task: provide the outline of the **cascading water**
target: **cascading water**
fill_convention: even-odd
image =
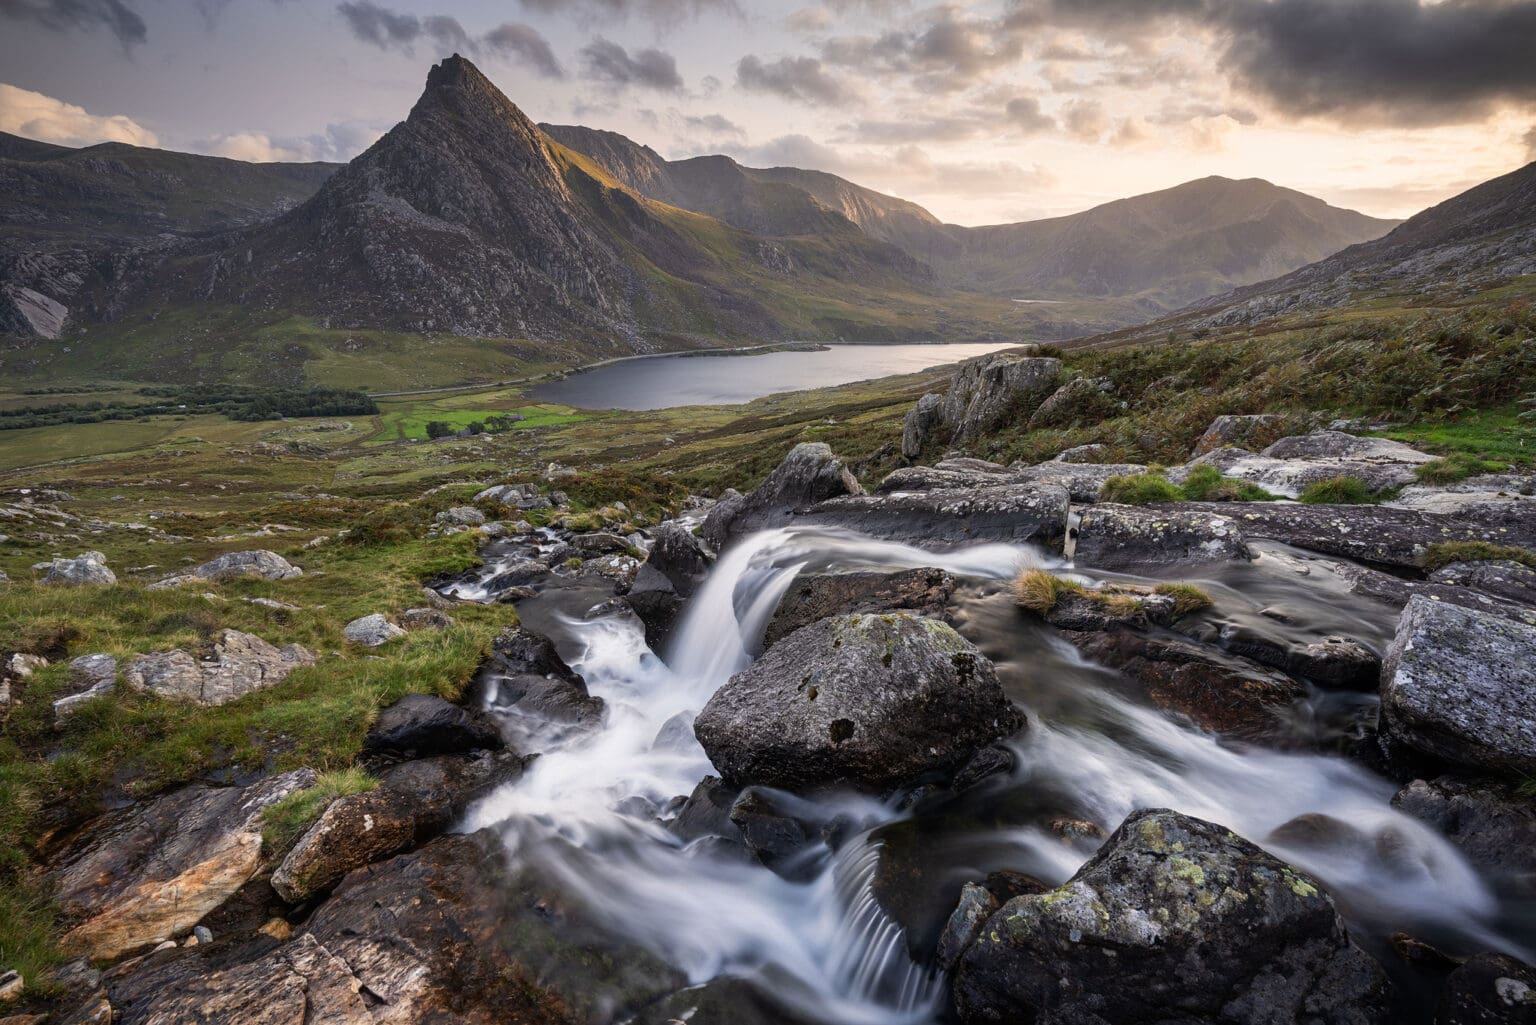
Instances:
[[[691,731],[692,718],[728,676],[745,667],[784,591],[799,572],[938,567],[972,580],[1001,581],[1027,566],[1059,567],[1061,563],[1029,547],[992,544],[941,554],[844,533],[793,529],[764,532],[739,543],[722,558],[686,611],[665,663],[646,647],[639,622],[622,613],[562,619],[556,643],[608,710],[601,729],[564,737],[524,774],[473,808],[467,828],[498,827],[513,857],[530,859],[576,892],[600,896],[606,920],[702,982],[722,974],[759,978],[777,999],[811,1020],[833,1023],[916,1023],[933,1019],[943,996],[942,979],[909,955],[911,935],[881,904],[875,880],[891,831],[944,823],[941,909],[961,882],[1007,866],[1055,883],[1068,878],[1087,856],[1016,811],[1037,793],[1061,796],[1083,818],[1113,826],[1136,807],[1168,807],[1225,824],[1324,880],[1354,922],[1385,931],[1410,923],[1518,954],[1529,939],[1497,932],[1498,903],[1449,842],[1390,807],[1391,785],[1337,756],[1229,746],[1102,687],[1106,674],[1048,635],[1026,627],[1002,596],[971,598],[959,627],[993,657],[1011,694],[1029,713],[1030,725],[1014,742],[1018,765],[1011,776],[944,808],[920,801],[912,808],[850,794],[815,798],[813,818],[854,824],[790,880],[703,841],[685,842],[658,821],[668,803],[713,771]],[[1329,815],[1378,842],[1318,844],[1265,841],[1275,827],[1302,814]],[[1302,600],[1301,584],[1253,582],[1253,589],[1287,586]],[[956,813],[956,808],[980,803],[986,814]],[[1240,588],[1222,593],[1240,603]]]

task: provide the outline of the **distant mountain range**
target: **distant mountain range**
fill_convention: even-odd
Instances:
[[[921,207],[825,173],[792,168],[749,169],[722,155],[672,161],[618,134],[571,126],[535,125],[468,61],[456,56],[434,67],[410,116],[348,165],[251,164],[112,144],[77,150],[0,135],[0,295],[0,371],[48,374],[85,367],[103,375],[261,376],[288,381],[348,375],[347,366],[394,358],[411,339],[465,338],[504,358],[561,364],[602,356],[778,340],[1056,339],[1137,323],[1195,302],[1188,316],[1239,318],[1346,293],[1352,281],[1440,274],[1431,251],[1514,274],[1529,265],[1530,169],[1493,181],[1401,225],[1374,219],[1263,181],[1208,178],[1059,218],[979,228],[943,224]],[[483,378],[471,345],[452,369],[424,354],[422,374],[436,382]]]

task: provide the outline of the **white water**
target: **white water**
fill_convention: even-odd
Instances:
[[[902,930],[877,904],[870,885],[881,852],[868,831],[908,815],[893,804],[851,795],[818,801],[822,817],[847,816],[863,829],[836,852],[826,850],[810,881],[795,882],[723,854],[706,840],[685,844],[656,821],[653,813],[713,770],[689,730],[680,730],[729,676],[745,666],[783,592],[800,570],[939,567],[970,578],[1006,579],[1022,567],[1060,563],[1024,546],[986,545],[943,554],[837,533],[790,529],[757,534],[726,554],[692,602],[677,632],[670,667],[646,648],[638,621],[616,615],[565,624],[580,649],[566,658],[609,707],[604,728],[543,753],[523,776],[474,808],[467,827],[499,826],[513,857],[530,858],[569,884],[569,892],[597,894],[606,924],[626,932],[701,982],[722,974],[759,977],[776,998],[817,1021],[872,1024],[931,1021],[942,997],[942,980],[911,962]],[[1445,839],[1388,807],[1392,785],[1337,757],[1224,747],[1213,738],[1093,687],[1073,650],[1038,651],[1091,711],[1057,724],[1030,713],[1030,726],[1015,742],[1019,765],[1010,786],[1065,788],[1110,829],[1134,808],[1167,807],[1219,822],[1256,841],[1299,813],[1323,812],[1392,843],[1274,851],[1325,881],[1346,909],[1373,922],[1437,923],[1490,947],[1512,948],[1488,926],[1498,908],[1486,888]],[[1044,832],[1021,826],[991,838],[1017,851],[1019,867],[1057,882],[1072,875],[1083,856]]]

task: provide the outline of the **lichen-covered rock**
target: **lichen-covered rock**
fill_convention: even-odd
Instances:
[[[846,495],[863,495],[863,487],[825,443],[801,443],[794,447],[779,466],[751,493],[734,502],[721,501],[710,513],[703,526],[704,537],[718,550],[731,538],[758,530],[785,525],[794,515],[828,499]]]
[[[1495,774],[1526,776],[1536,774],[1536,628],[1495,615],[1433,601],[1415,594],[1403,610],[1395,637],[1385,656],[1382,675],[1381,729],[1384,746],[1402,745],[1440,760]]]
[[[1456,845],[1469,860],[1508,887],[1526,895],[1536,895],[1536,801],[1521,795],[1515,786],[1482,780],[1461,780],[1447,776],[1428,781],[1420,779],[1410,782],[1395,795],[1391,803],[1400,811],[1429,824]]]
[[[1209,511],[1192,511],[1182,505],[1150,507],[1098,503],[1084,512],[1077,530],[1075,563],[1092,569],[1125,572],[1143,572],[1177,564],[1182,571],[1194,567],[1231,562],[1248,562],[1254,557],[1244,541],[1244,533],[1232,517]]]
[[[1023,720],[1004,695],[991,663],[947,624],[904,614],[838,616],[807,626],[778,642],[752,666],[733,677],[713,695],[695,722],[695,733],[724,780],[736,786],[759,784],[791,789],[840,783],[881,791],[931,772],[957,769],[976,749],[1018,730]]]
[[[438,697],[421,694],[410,694],[382,710],[364,739],[363,748],[369,755],[404,758],[463,753],[476,750],[496,750],[504,746],[500,732],[487,718]]]
[[[262,866],[262,810],[288,794],[314,785],[316,774],[307,769],[267,778],[246,788],[190,786],[123,811],[111,813],[85,826],[51,861],[49,875],[67,929],[61,943],[68,950],[108,960],[185,933],[247,883]]]
[[[1218,416],[1196,442],[1190,457],[1196,458],[1218,449],[1229,447],[1252,450],[1258,449],[1275,441],[1284,428],[1285,417],[1277,414],[1257,414],[1253,415],[1226,415]]]
[[[964,953],[973,945],[987,921],[1001,905],[997,897],[984,886],[967,882],[962,888],[959,902],[947,922],[940,939],[937,955],[940,967],[949,972],[953,971]]]
[[[1060,485],[1066,489],[1074,502],[1097,502],[1107,479],[1117,476],[1142,474],[1146,471],[1146,467],[1138,464],[1103,464],[1060,462],[1053,461],[1016,470],[1016,478],[1022,481]]]
[[[184,573],[161,580],[148,586],[149,590],[161,590],[196,582],[214,582],[247,577],[257,577],[269,580],[285,580],[301,576],[303,571],[272,551],[266,550],[254,550],[225,554]]]
[[[1177,1022],[1366,1025],[1385,1021],[1384,978],[1380,968],[1350,941],[1331,900],[1318,883],[1222,827],[1166,810],[1135,811],[1067,884],[1047,893],[1013,898],[988,917],[954,973],[954,1000],[963,1023],[1035,1021],[1039,1025],[1148,1025]]]
[[[920,398],[904,419],[901,446],[902,455],[908,459],[917,459],[935,435],[943,422],[944,397],[930,392]]]
[[[1056,455],[1052,461],[1073,464],[1095,464],[1101,462],[1103,458],[1110,451],[1106,445],[1099,443],[1092,443],[1072,447],[1064,450]]]
[[[882,539],[898,541],[925,548],[940,548],[983,541],[1031,543],[1058,550],[1065,536],[1070,500],[1065,488],[1044,484],[1004,484],[989,487],[844,497],[823,502],[793,519],[796,524],[846,528]]]
[[[1203,465],[1215,466],[1225,476],[1251,482],[1276,495],[1295,498],[1311,485],[1344,477],[1360,481],[1371,494],[1380,494],[1399,488],[1416,480],[1416,462],[1335,458],[1279,459],[1235,449],[1221,448],[1208,453],[1193,461],[1185,468],[1171,472],[1169,477],[1177,483],[1182,481],[1190,468]]]
[[[63,585],[80,586],[85,585],[108,586],[116,583],[115,575],[106,564],[105,556],[99,552],[86,552],[73,559],[55,559],[48,567],[42,583],[49,585]]]
[[[915,569],[892,573],[874,572],[800,575],[786,590],[766,628],[763,643],[765,648],[803,627],[822,619],[839,614],[903,611],[931,618],[943,618],[945,609],[958,583],[948,572],[937,569]]]
[[[1473,957],[1450,974],[1435,1014],[1435,1025],[1536,1025],[1536,969],[1507,955],[1495,953],[1482,953]]]
[[[259,637],[234,630],[225,630],[220,635],[207,659],[200,661],[181,649],[137,656],[123,668],[123,680],[130,689],[150,692],[162,697],[190,701],[211,707],[226,704],[251,693],[277,685],[296,669],[315,663],[315,656],[302,646],[291,644],[280,649]]]
[[[1402,443],[1383,438],[1361,437],[1337,431],[1326,430],[1280,439],[1264,449],[1261,454],[1274,459],[1348,459],[1414,463],[1428,463],[1436,458]]]
[[[1449,564],[1431,573],[1429,578],[1430,582],[1478,590],[1511,601],[1536,607],[1536,569],[1511,560],[1486,560]]]
[[[439,512],[435,518],[436,523],[447,526],[462,526],[466,527],[479,526],[486,523],[487,517],[482,511],[472,506],[457,506]]]
[[[404,610],[399,617],[399,625],[407,631],[426,630],[440,630],[452,627],[455,623],[451,616],[436,608],[424,606]]]
[[[947,444],[957,445],[995,426],[1010,416],[1024,422],[1059,385],[1062,366],[1060,359],[1024,356],[1012,353],[993,353],[962,362],[953,379],[942,407],[942,421],[953,429]]]

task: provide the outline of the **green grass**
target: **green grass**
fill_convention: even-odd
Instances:
[[[1180,617],[1211,607],[1214,603],[1209,594],[1195,585],[1184,583],[1165,583],[1156,585],[1153,589],[1153,593],[1174,598],[1175,616]]]
[[[1084,597],[1115,613],[1132,614],[1140,607],[1141,599],[1150,594],[1164,595],[1174,599],[1174,617],[1178,618],[1209,607],[1214,603],[1209,595],[1197,586],[1184,583],[1163,583],[1149,590],[1128,585],[1113,585],[1100,589],[1091,588],[1055,575],[1045,570],[1033,569],[1021,572],[1013,581],[1013,595],[1017,605],[1040,616],[1048,615],[1066,594],[1074,594]]]
[[[1508,463],[1480,459],[1463,451],[1419,465],[1414,473],[1421,483],[1442,485],[1453,483],[1474,476],[1503,472],[1509,469]]]
[[[1465,410],[1447,418],[1406,425],[1382,432],[1383,436],[1409,444],[1431,453],[1466,457],[1529,467],[1536,459],[1536,422],[1520,418],[1518,405],[1501,404],[1489,408]],[[1522,376],[1529,383],[1529,371],[1520,376],[1517,371],[1517,382]]]
[[[566,407],[547,405],[514,406],[505,409],[491,408],[458,409],[443,408],[437,403],[420,403],[412,406],[409,411],[385,416],[382,437],[422,441],[428,438],[426,427],[430,421],[439,421],[450,424],[455,430],[460,430],[477,421],[483,421],[489,416],[511,412],[521,413],[526,419],[515,424],[512,430],[525,430],[541,427],[580,422],[591,418],[591,414],[574,411]]]
[[[1446,542],[1429,546],[1420,563],[1428,573],[1458,562],[1483,561],[1512,561],[1536,570],[1536,551],[1518,547],[1501,545],[1478,541]]]
[[[0,969],[11,969],[20,972],[28,994],[42,993],[46,995],[53,989],[45,984],[46,972],[62,959],[54,941],[55,931],[54,913],[48,899],[31,886],[20,882],[0,880]]]
[[[1189,501],[1223,502],[1227,501],[1246,502],[1275,501],[1278,497],[1252,482],[1226,477],[1214,466],[1202,463],[1190,471],[1181,489],[1184,498]]]
[[[1151,473],[1144,474],[1112,476],[1105,481],[1099,496],[1100,502],[1134,505],[1183,501],[1184,493],[1163,475]]]
[[[268,857],[275,859],[287,851],[337,798],[370,792],[378,787],[378,780],[359,767],[350,767],[322,773],[313,787],[291,793],[264,809],[262,813],[263,844]]]
[[[1345,476],[1341,476],[1315,482],[1302,489],[1298,500],[1305,504],[1331,504],[1356,505],[1377,504],[1380,499],[1365,483],[1357,478]]]

